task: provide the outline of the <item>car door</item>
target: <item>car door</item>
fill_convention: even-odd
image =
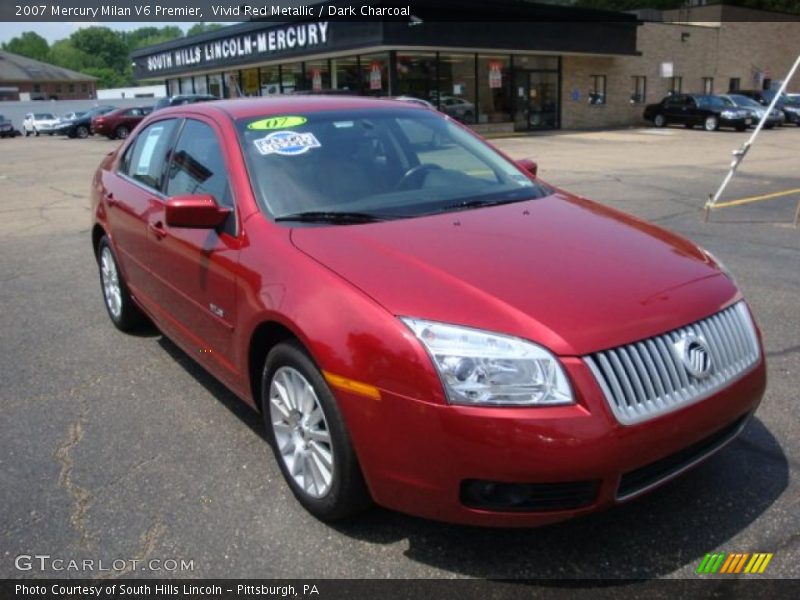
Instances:
[[[665,99],[663,105],[664,115],[668,123],[684,123],[684,114],[683,110],[685,101],[685,96],[674,95],[676,96],[671,96]]]
[[[693,97],[687,95],[684,108],[684,123],[691,125],[702,125],[709,113],[707,109],[701,107],[697,100]]]
[[[102,200],[106,208],[107,220],[114,248],[127,282],[135,296],[149,306],[152,302],[155,290],[149,273],[147,229],[151,214],[160,204],[163,198],[161,191],[164,176],[167,153],[172,143],[180,121],[174,118],[153,122],[140,132],[125,149],[115,171],[104,172],[102,176],[105,196]]]
[[[237,376],[231,357],[233,349],[232,339],[236,320],[236,274],[240,245],[233,193],[230,183],[221,132],[211,120],[199,116],[185,119],[170,158],[164,186],[166,198],[185,195],[211,195],[217,203],[232,210],[226,222],[214,230],[173,227],[167,226],[163,200],[149,216],[148,236],[151,249],[150,260],[156,292],[156,303],[167,312],[165,325],[184,342],[185,347],[196,351],[195,356],[223,379],[231,380]]]

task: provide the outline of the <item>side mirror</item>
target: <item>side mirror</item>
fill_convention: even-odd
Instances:
[[[536,162],[532,160],[528,159],[522,159],[517,161],[517,166],[529,173],[534,178],[537,176],[538,166]]]
[[[169,198],[165,205],[165,219],[167,226],[176,227],[206,229],[212,229],[221,225],[231,212],[230,208],[220,207],[211,195],[183,195]]]

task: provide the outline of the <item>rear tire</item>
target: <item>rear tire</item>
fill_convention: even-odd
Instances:
[[[89,134],[89,131],[87,127],[83,126],[78,126],[75,131],[75,135],[80,139],[84,139],[88,138]]]
[[[123,140],[127,138],[129,134],[129,128],[123,125],[121,125],[116,128],[114,132],[114,136],[118,139]]]
[[[371,506],[371,500],[344,422],[336,401],[320,371],[302,347],[294,340],[275,345],[267,356],[262,374],[261,387],[261,404],[267,437],[284,478],[295,497],[308,512],[323,521],[336,521],[356,515]]]
[[[143,323],[145,319],[143,314],[133,301],[125,281],[119,269],[118,263],[111,247],[107,236],[103,236],[98,244],[97,258],[105,307],[112,322],[120,331],[129,332],[135,330]]]
[[[654,125],[657,127],[664,127],[667,125],[667,121],[663,114],[657,114],[654,118]]]

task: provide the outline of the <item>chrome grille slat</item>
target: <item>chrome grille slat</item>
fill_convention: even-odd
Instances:
[[[701,400],[737,379],[756,364],[761,356],[754,325],[744,302],[740,301],[727,309],[694,323],[663,334],[622,346],[601,351],[583,357],[600,386],[612,411],[619,422],[626,425],[642,422]],[[697,368],[697,345],[690,348],[693,354],[680,356],[679,349],[689,353],[686,339],[695,339],[695,344],[703,342],[711,362],[711,373],[704,377],[702,372],[690,371],[688,367]]]

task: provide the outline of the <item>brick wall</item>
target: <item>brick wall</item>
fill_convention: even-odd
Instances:
[[[767,70],[773,80],[781,80],[797,56],[796,40],[800,39],[800,22],[728,22],[719,27],[646,23],[639,27],[637,47],[642,56],[617,57],[564,56],[562,64],[562,127],[566,129],[597,128],[641,124],[644,104],[632,104],[630,100],[633,89],[632,76],[646,76],[646,103],[658,103],[669,91],[672,81],[661,77],[660,66],[664,61],[673,63],[675,76],[682,77],[682,92],[703,93],[703,78],[713,78],[713,93],[727,93],[730,78],[740,78],[742,89],[755,88],[758,74]],[[592,85],[591,75],[606,75],[606,105],[591,105],[588,100]],[[789,90],[800,90],[800,75],[796,75]]]
[[[7,82],[3,81],[2,86],[7,87],[18,87],[20,93],[29,93],[31,99],[49,99],[54,97],[60,100],[70,100],[91,99],[96,97],[95,81],[83,82],[43,82],[38,84],[29,82]],[[20,98],[12,98],[17,101]]]

